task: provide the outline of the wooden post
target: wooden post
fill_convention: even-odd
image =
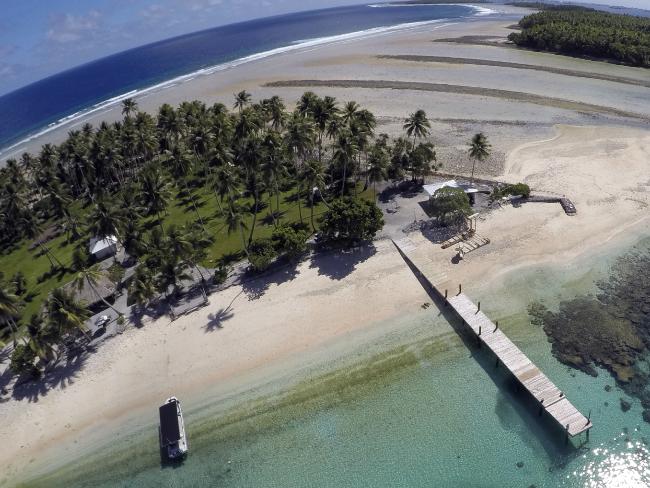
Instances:
[[[479,300],[478,304],[478,308],[477,313],[480,312],[481,308],[481,303]]]
[[[480,336],[482,331],[482,327],[480,325],[479,328],[478,335]]]
[[[542,398],[540,402],[540,406],[538,414],[538,416],[542,416],[544,406],[543,408],[544,399]]]
[[[448,295],[448,291],[449,290],[445,289],[444,298],[447,299]]]
[[[498,330],[498,321],[496,321],[495,326],[495,328],[493,332],[497,332],[495,331]]]
[[[566,424],[565,439],[565,445],[569,444],[568,443],[569,437],[569,424]]]
[[[458,290],[458,294],[459,296],[462,292],[462,284],[459,284]]]

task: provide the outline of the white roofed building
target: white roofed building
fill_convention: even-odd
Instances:
[[[94,237],[90,240],[89,247],[89,252],[98,262],[117,253],[117,238],[114,236],[107,236],[102,238],[98,237]]]

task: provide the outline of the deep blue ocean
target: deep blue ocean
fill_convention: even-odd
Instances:
[[[218,66],[261,53],[294,48],[305,41],[371,30],[376,31],[406,24],[467,17],[482,12],[475,8],[457,5],[385,6],[361,5],[287,14],[218,27],[157,42],[112,55],[52,76],[0,97],[0,148],[5,148],[23,139],[82,111],[101,107],[106,102],[126,94],[136,95],[138,91],[177,77]]]

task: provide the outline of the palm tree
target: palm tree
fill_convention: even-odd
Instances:
[[[312,149],[314,140],[314,128],[313,124],[297,115],[294,114],[287,125],[287,129],[285,133],[285,143],[287,147],[292,153],[296,170],[299,171],[301,162],[303,162]]]
[[[322,192],[322,189],[325,185],[324,178],[325,180],[325,171],[322,164],[318,161],[313,160],[308,162],[305,165],[300,176],[301,180],[301,185],[306,188],[309,194],[310,204],[310,220],[313,232],[317,231],[316,230],[314,222],[314,195],[316,191]]]
[[[75,301],[72,295],[60,288],[56,288],[45,302],[45,310],[50,324],[57,332],[59,336],[77,330],[81,331],[88,339],[87,328],[85,322],[90,317],[90,313],[84,305]]]
[[[138,108],[138,104],[135,100],[131,98],[127,98],[122,101],[122,115],[129,117],[136,112]]]
[[[0,324],[7,324],[10,328],[13,338],[14,348],[16,345],[16,336],[18,329],[15,319],[20,316],[19,305],[19,301],[18,297],[4,288],[0,288]]]
[[[279,96],[272,96],[271,98],[262,102],[262,105],[265,109],[271,123],[272,128],[277,131],[281,130],[284,126],[285,120],[285,106],[282,100]]]
[[[474,173],[476,161],[484,161],[490,154],[490,150],[491,146],[488,141],[486,136],[482,133],[476,133],[472,138],[469,145],[469,155],[473,160],[472,170],[471,177],[471,184],[473,184]]]
[[[48,361],[54,357],[55,349],[56,336],[51,333],[51,329],[43,326],[43,320],[41,316],[35,314],[31,316],[26,328],[28,337],[27,341],[27,345],[42,361]]]
[[[240,114],[244,108],[250,104],[252,95],[245,90],[243,90],[234,95],[235,101],[233,108],[237,108]]]
[[[212,179],[212,184],[220,211],[223,212],[222,200],[227,196],[229,202],[233,201],[236,195],[239,191],[240,180],[235,168],[232,164],[229,163],[217,169]]]
[[[161,171],[156,166],[149,166],[142,174],[141,186],[143,199],[149,215],[157,215],[160,226],[164,233],[162,218],[162,214],[166,209],[171,196],[168,183]]]
[[[147,306],[156,295],[156,289],[154,283],[152,274],[146,266],[140,264],[136,269],[128,289],[129,297],[133,298],[136,304],[138,304],[141,308]]]
[[[137,219],[127,219],[123,229],[122,245],[126,253],[131,257],[138,258],[144,254],[146,250],[146,246],[143,240],[142,231],[141,227]]]
[[[297,113],[303,118],[313,113],[314,108],[319,101],[319,97],[312,91],[308,91],[304,92],[296,106]]]
[[[227,228],[228,234],[239,231],[241,236],[243,248],[248,258],[249,255],[248,246],[244,232],[247,227],[244,218],[243,210],[235,203],[232,200],[228,208],[224,210],[223,217]]]
[[[172,294],[174,295],[178,293],[179,285],[183,280],[190,280],[191,276],[185,272],[187,264],[177,256],[172,254],[167,254],[164,258],[161,264],[157,281],[157,287],[159,291],[168,295],[169,288],[172,287]]]
[[[344,106],[341,117],[343,122],[350,128],[355,121],[360,108],[357,102],[353,101],[348,101]]]
[[[383,147],[375,145],[369,157],[367,174],[368,180],[373,186],[374,199],[377,200],[376,183],[384,180],[387,174],[388,160],[388,155]]]
[[[427,118],[425,111],[420,109],[413,113],[405,121],[403,128],[407,132],[407,136],[409,137],[413,136],[413,145],[418,137],[425,137],[429,134],[430,124]]]
[[[352,135],[349,131],[345,130],[339,133],[334,149],[333,161],[342,168],[341,195],[342,197],[345,192],[347,180],[347,172],[348,166],[351,162],[353,163],[358,150],[357,146]]]
[[[205,230],[204,222],[198,210],[195,198],[188,184],[187,175],[192,173],[193,169],[193,163],[191,154],[181,148],[180,145],[176,145],[171,152],[170,158],[172,169],[172,174],[177,180],[182,182],[181,184],[185,192],[189,198],[194,212],[203,229]]]
[[[279,179],[286,174],[285,161],[286,149],[277,135],[272,133],[265,138],[264,145],[265,150],[264,159],[261,168],[263,174],[263,178],[269,194],[269,210],[275,224],[277,227],[277,221],[273,210],[271,201],[272,193],[274,193],[276,198],[276,211],[280,216],[280,198]]]
[[[322,161],[322,142],[323,136],[331,121],[338,116],[338,109],[336,106],[336,102],[335,98],[326,95],[324,98],[319,100],[315,105],[312,112],[312,116],[316,125],[318,133],[318,158],[319,162]]]
[[[104,198],[97,199],[91,212],[88,217],[88,229],[95,237],[104,238],[111,236],[120,236],[120,230],[126,221],[123,209],[119,207],[111,200]]]
[[[123,315],[116,309],[97,291],[96,287],[99,281],[103,279],[105,276],[98,268],[92,268],[82,267],[77,273],[73,281],[74,285],[78,291],[82,290],[86,284],[90,287],[93,292],[104,304],[104,305],[112,310],[119,316]]]
[[[44,245],[43,241],[40,237],[41,229],[36,220],[35,216],[31,214],[27,214],[25,218],[22,219],[24,231],[26,236],[32,239],[36,239],[36,243],[41,251],[41,253],[46,255],[52,269],[56,269],[55,261],[60,269],[66,268],[63,264],[50,249],[48,246]]]
[[[245,170],[247,189],[253,194],[254,203],[252,212],[253,218],[248,241],[249,245],[252,241],[256,225],[259,208],[261,184],[259,171],[260,161],[262,159],[263,149],[262,142],[259,137],[248,137],[239,148],[238,161]],[[273,144],[273,138],[269,138],[267,144],[270,149]]]

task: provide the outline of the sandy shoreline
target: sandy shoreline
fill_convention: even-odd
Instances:
[[[318,93],[335,95],[341,101],[353,99],[375,112],[381,122],[378,131],[398,133],[405,115],[422,106],[433,120],[432,137],[446,172],[468,172],[465,143],[475,131],[484,130],[494,145],[495,159],[478,171],[511,182],[524,181],[536,190],[569,195],[579,209],[577,217],[567,217],[558,204],[528,204],[496,210],[479,222],[479,231],[493,242],[469,256],[460,265],[452,264],[453,249],[442,250],[419,235],[411,236],[416,243],[430,247],[431,256],[451,280],[466,283],[469,295],[478,294],[486,287],[498,287],[506,274],[519,269],[566,263],[610,247],[621,247],[648,231],[650,196],[650,131],[617,112],[650,113],[650,99],[647,87],[604,80],[605,75],[643,80],[646,75],[631,68],[489,46],[431,43],[432,38],[471,34],[502,35],[510,22],[483,20],[347,43],[342,57],[341,46],[327,46],[245,65],[139,99],[140,108],[153,111],[163,100],[174,104],[191,97],[231,104],[232,93],[246,87],[256,99],[278,93],[290,104],[307,88],[287,86],[267,87],[266,83],[305,79],[387,80],[402,83],[438,83],[526,92],[532,96],[559,97],[582,105],[595,104],[609,108],[612,113],[585,113],[578,108],[536,105],[523,100],[497,99],[469,93],[427,92],[406,89],[390,91],[364,86],[314,88]],[[311,367],[341,358],[392,332],[406,333],[414,320],[435,320],[419,307],[429,299],[388,240],[375,242],[376,251],[344,256],[331,255],[300,264],[294,276],[273,275],[253,284],[232,288],[211,296],[209,306],[172,323],[165,317],[109,341],[75,370],[61,375],[51,388],[16,398],[3,394],[0,413],[0,437],[6,447],[0,454],[4,484],[49,459],[70,457],[148,416],[170,392],[199,404],[201,398],[236,397],[239,392],[282,378],[289,383]],[[543,65],[604,75],[598,79],[498,66],[427,63],[377,58],[383,54],[435,55]],[[114,110],[94,116],[91,120],[118,118]],[[54,142],[72,127],[48,135]],[[44,141],[32,141],[30,150]],[[115,397],[125,402],[115,406]]]

